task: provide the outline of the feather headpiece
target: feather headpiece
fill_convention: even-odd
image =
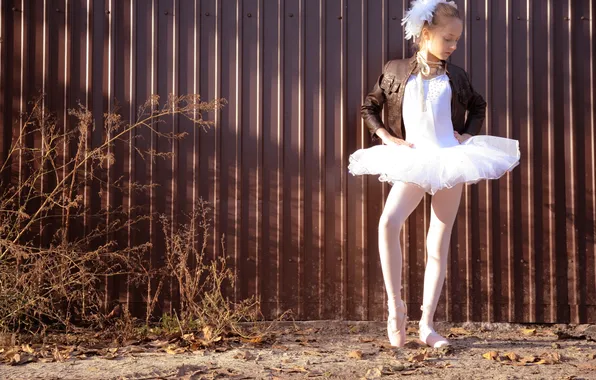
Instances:
[[[457,8],[457,6],[453,1],[439,0],[414,0],[411,4],[411,8],[406,12],[405,16],[402,20],[402,25],[405,25],[405,39],[410,39],[414,37],[418,38],[426,21],[430,23],[432,20],[437,4],[444,3]]]

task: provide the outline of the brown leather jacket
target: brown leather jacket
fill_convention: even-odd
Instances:
[[[405,86],[410,75],[418,73],[418,65],[415,56],[409,59],[398,59],[387,62],[373,89],[365,98],[361,110],[363,120],[371,135],[372,141],[376,142],[380,138],[375,133],[378,128],[386,126],[382,123],[381,115],[383,104],[387,103],[388,116],[387,121],[389,133],[401,139],[406,139],[406,134],[402,116],[402,108]],[[451,103],[452,121],[455,130],[461,134],[466,133],[473,135],[479,134],[485,117],[486,103],[482,96],[473,89],[468,74],[461,68],[446,61],[446,70],[453,94]]]

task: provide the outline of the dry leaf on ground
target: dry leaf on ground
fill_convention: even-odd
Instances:
[[[244,350],[235,354],[234,357],[235,359],[239,359],[246,360],[246,361],[255,359],[255,355],[250,352],[251,351]]]
[[[299,330],[295,331],[294,334],[299,335],[309,335],[317,333],[319,329],[311,328],[307,328],[309,329]]]
[[[380,368],[370,368],[366,373],[364,377],[364,379],[375,379],[380,378],[383,376],[382,372]]]
[[[522,357],[520,360],[520,362],[525,364],[526,363],[532,363],[536,361],[537,361],[538,358],[532,355],[530,355],[528,356]]]
[[[186,350],[185,348],[174,346],[176,345],[169,345],[164,351],[169,354],[173,354],[172,355],[176,354],[180,354],[185,352]]]
[[[407,360],[411,362],[422,362],[427,356],[426,352],[424,352],[416,355],[410,356]]]
[[[492,360],[496,360],[498,357],[498,352],[494,351],[490,351],[485,353],[481,356],[484,357],[485,359]]]
[[[471,333],[467,330],[461,327],[454,327],[449,330],[451,334],[452,334],[455,336],[464,336],[471,335]]]
[[[531,336],[536,334],[536,329],[521,329],[522,334],[523,334],[527,336]]]
[[[559,364],[561,361],[561,356],[558,352],[554,352],[552,353],[543,353],[539,359],[536,363],[539,364]]]
[[[405,366],[401,363],[399,363],[395,365],[384,365],[380,368],[383,375],[392,375],[405,369]]]
[[[362,351],[358,350],[355,350],[348,353],[348,357],[356,359],[361,360],[363,356]]]
[[[33,355],[26,353],[16,353],[12,358],[10,362],[11,365],[20,365],[28,363],[37,361],[37,358]]]

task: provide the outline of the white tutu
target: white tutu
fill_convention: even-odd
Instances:
[[[360,149],[350,155],[348,170],[352,175],[361,175],[365,174],[380,175],[379,180],[393,183],[398,181],[416,184],[431,194],[435,194],[439,189],[450,188],[460,183],[476,183],[485,179],[497,179],[518,165],[520,158],[519,142],[517,140],[493,136],[478,135],[470,138],[461,144],[448,147],[436,147],[412,148],[402,145],[379,145],[364,149]]]

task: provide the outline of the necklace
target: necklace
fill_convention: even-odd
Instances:
[[[419,90],[419,100],[422,113],[427,111],[426,102],[426,96],[424,88],[423,80],[422,76],[428,77],[431,75],[431,71],[434,71],[432,76],[437,76],[444,71],[444,66],[442,61],[428,61],[419,51],[415,57],[420,68],[419,72],[417,76],[417,83]]]
[[[444,70],[444,66],[442,61],[429,61],[418,51],[416,59],[420,67],[420,71],[424,76],[439,75]]]

